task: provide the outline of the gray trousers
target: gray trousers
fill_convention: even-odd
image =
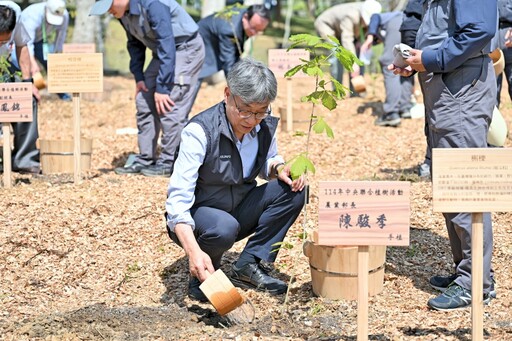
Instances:
[[[452,72],[440,74],[435,74],[423,72],[418,74],[423,93],[430,143],[430,148],[487,148],[487,134],[496,98],[496,82],[492,62],[486,54],[469,60]],[[471,290],[471,236],[472,224],[471,213],[443,213],[445,218],[453,257],[458,277],[455,282],[465,288]],[[484,293],[489,293],[491,282],[491,263],[493,244],[492,222],[490,213],[484,213],[483,221],[484,229],[484,253],[483,257]]]
[[[156,163],[169,166],[173,164],[175,151],[179,144],[181,132],[187,121],[194,99],[194,92],[205,54],[203,39],[198,33],[196,37],[179,45],[176,52],[175,79],[170,95],[175,104],[171,110],[162,115],[157,114],[154,99],[154,94],[156,87],[156,81],[161,61],[153,57],[145,72],[145,84],[149,91],[145,92],[139,92],[136,97],[137,120],[139,153],[134,161],[147,166]],[[161,130],[161,152],[157,157],[157,142]]]
[[[383,54],[379,59],[384,78],[385,94],[385,101],[383,105],[384,114],[399,113],[409,111],[412,106],[411,97],[413,90],[414,77],[398,77],[388,70],[387,66],[392,63],[394,58],[393,51],[394,46],[401,43],[401,34],[399,30],[402,20],[402,16],[396,16],[390,20],[386,28],[386,33],[383,44],[384,44]]]

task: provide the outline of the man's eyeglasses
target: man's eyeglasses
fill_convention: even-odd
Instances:
[[[261,120],[265,118],[271,114],[271,107],[269,104],[269,108],[267,111],[258,113],[240,109],[235,99],[235,95],[232,95],[233,100],[236,108],[240,117],[244,119],[249,119],[253,114],[257,120]]]

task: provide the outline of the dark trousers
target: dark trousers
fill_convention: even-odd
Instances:
[[[14,170],[32,168],[40,166],[40,153],[36,146],[36,143],[39,136],[38,133],[38,110],[37,101],[33,98],[33,122],[12,123],[12,125],[14,136],[14,146],[12,154],[12,169]]]
[[[299,215],[305,201],[305,190],[298,192],[292,192],[289,186],[281,181],[274,180],[257,187],[250,191],[242,202],[230,213],[212,207],[199,207],[191,210],[192,216],[196,225],[194,232],[200,248],[210,256],[215,269],[220,268],[222,255],[234,245],[234,243],[250,236],[245,247],[244,251],[262,260],[269,262],[274,262],[277,256],[277,248],[274,244],[283,241],[287,232]],[[180,245],[179,241],[173,232],[169,232],[171,239]]]
[[[15,170],[32,168],[40,166],[40,153],[36,145],[37,140],[39,136],[38,133],[38,105],[36,100],[33,96],[32,100],[33,116],[33,122],[27,122],[11,123],[13,129],[14,141],[14,147],[12,153],[12,169]],[[11,75],[20,70],[11,65],[10,70]],[[8,81],[16,81],[13,77]]]

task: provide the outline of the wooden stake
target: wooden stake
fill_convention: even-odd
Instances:
[[[81,180],[81,138],[80,127],[81,123],[80,118],[80,93],[73,93],[73,115],[74,137],[74,183],[79,184]]]
[[[472,341],[483,341],[483,213],[472,213],[472,262],[471,270],[472,280],[472,287],[471,291],[472,295]]]
[[[293,97],[292,92],[292,80],[291,78],[287,78],[287,109],[286,116],[287,114],[286,131],[290,133],[293,129],[293,105],[292,101]]]
[[[12,184],[11,183],[11,148],[10,127],[10,123],[3,122],[2,126],[3,140],[3,182],[5,188],[11,188]]]
[[[368,271],[369,267],[368,263],[369,259],[369,246],[359,246],[358,249],[358,317],[357,328],[358,326],[357,339],[359,341],[368,341]]]

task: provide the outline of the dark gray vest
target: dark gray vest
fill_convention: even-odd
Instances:
[[[190,121],[199,124],[205,132],[207,140],[207,147],[205,159],[198,172],[198,178],[195,191],[195,200],[194,207],[205,206],[216,208],[230,212],[240,203],[248,192],[256,186],[256,178],[265,165],[269,148],[278,123],[278,118],[270,116],[261,121],[260,126],[261,128],[257,136],[259,145],[255,165],[250,174],[247,178],[243,178],[243,171],[241,158],[236,145],[236,140],[230,128],[230,124],[226,117],[224,101],[193,117]]]

